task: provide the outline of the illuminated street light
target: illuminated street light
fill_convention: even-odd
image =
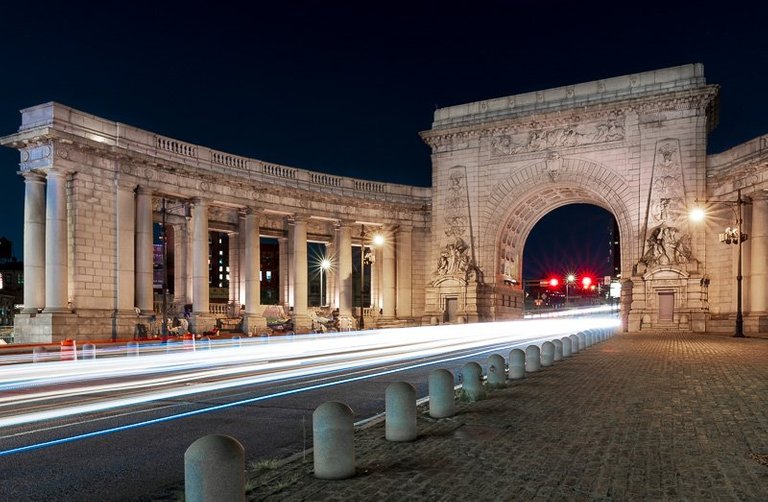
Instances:
[[[360,303],[359,329],[364,330],[364,293],[365,277],[364,268],[366,264],[373,264],[375,261],[375,256],[372,250],[366,253],[366,239],[369,235],[366,230],[364,225],[361,225],[361,250],[360,273],[360,294],[359,292]],[[385,241],[383,235],[377,233],[372,236],[372,245],[378,247],[383,245]]]
[[[168,272],[167,215],[168,211],[184,208],[184,216],[188,221],[191,217],[189,204],[184,203],[171,207],[167,207],[166,198],[163,196],[161,208],[161,231],[160,238],[162,242],[162,299],[161,310],[162,320],[161,337],[164,342],[168,337],[168,303],[167,298],[169,294],[168,279]]]
[[[573,274],[568,274],[566,277],[566,305],[568,305],[569,301],[569,291],[570,285],[574,283],[576,279],[575,275]]]
[[[324,306],[323,295],[324,297],[323,277],[331,267],[331,261],[327,258],[323,258],[320,262],[320,307]]]
[[[742,198],[740,188],[737,192],[737,199],[733,201],[709,200],[704,203],[709,204],[721,204],[729,206],[734,212],[736,223],[736,227],[727,227],[724,232],[719,234],[719,241],[728,244],[738,244],[737,275],[737,310],[734,337],[745,337],[743,329],[742,294],[742,242],[748,239],[748,235],[742,232],[743,219],[742,214],[742,208],[747,202]],[[692,221],[703,221],[706,216],[706,211],[701,207],[696,207],[690,211],[689,216]]]

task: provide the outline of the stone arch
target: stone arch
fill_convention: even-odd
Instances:
[[[571,158],[562,160],[554,171],[551,164],[544,160],[528,165],[515,172],[504,182],[498,185],[490,195],[486,210],[481,219],[485,225],[480,242],[481,263],[492,268],[486,270],[486,276],[495,277],[499,275],[503,254],[509,246],[520,246],[518,253],[522,257],[523,246],[534,225],[547,213],[558,207],[574,203],[589,203],[604,208],[613,214],[618,223],[622,253],[622,271],[629,271],[637,253],[631,215],[626,201],[632,191],[623,178],[603,165],[588,160]],[[520,270],[520,262],[516,265]]]

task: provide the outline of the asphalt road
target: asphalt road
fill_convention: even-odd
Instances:
[[[184,482],[183,454],[192,442],[208,434],[227,434],[239,440],[245,448],[247,462],[266,459],[279,459],[311,448],[312,411],[325,401],[343,401],[351,406],[358,420],[373,416],[384,411],[384,394],[387,386],[394,381],[406,381],[415,385],[419,398],[427,395],[427,373],[436,368],[450,369],[458,376],[461,365],[471,360],[484,364],[488,354],[498,352],[506,357],[510,348],[527,346],[531,341],[517,342],[471,349],[409,362],[332,373],[313,377],[161,400],[126,408],[7,428],[0,435],[0,452],[46,441],[63,441],[51,446],[0,456],[0,500],[64,500],[71,501],[146,500]],[[294,390],[311,385],[324,385],[356,378],[356,380],[252,402],[135,428],[130,428],[105,434],[99,432],[232,402]],[[65,438],[88,434],[92,436],[70,441]]]

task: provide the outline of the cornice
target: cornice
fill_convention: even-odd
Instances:
[[[559,110],[539,112],[534,111],[520,115],[495,118],[485,121],[479,120],[470,123],[452,127],[440,127],[420,132],[421,139],[434,150],[456,140],[465,141],[485,136],[515,133],[531,130],[568,126],[588,121],[617,119],[631,113],[640,114],[644,113],[705,108],[709,114],[716,115],[717,101],[719,85],[708,85],[699,88],[662,94],[650,97],[625,98],[613,102],[597,103],[588,107],[566,108]]]

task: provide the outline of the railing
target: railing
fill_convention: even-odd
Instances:
[[[212,162],[223,165],[240,169],[247,170],[248,166],[248,161],[244,158],[218,152],[211,152]]]
[[[289,179],[296,179],[296,175],[297,169],[273,164],[263,163],[262,166],[263,173],[272,176],[284,178]]]
[[[317,184],[335,187],[339,187],[342,186],[342,178],[336,176],[312,172],[310,175],[310,179],[312,183]]]
[[[195,146],[175,140],[159,136],[155,136],[156,140],[156,145],[158,149],[189,157],[196,157],[197,155]]]
[[[386,183],[381,183],[368,181],[358,180],[354,180],[355,190],[371,192],[380,193],[385,193],[386,189]]]
[[[229,311],[229,304],[221,303],[209,303],[209,313],[216,315],[227,315]]]

